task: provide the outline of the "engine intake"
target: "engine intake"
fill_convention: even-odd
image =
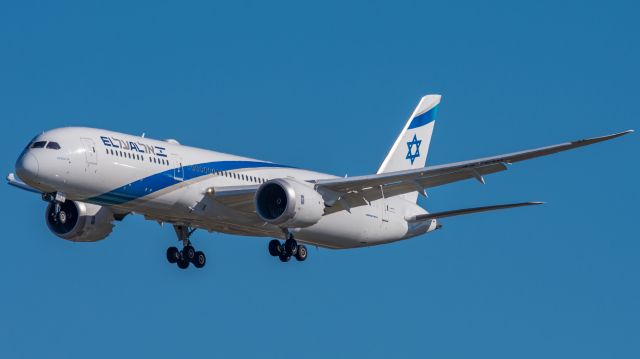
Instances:
[[[114,215],[109,208],[82,202],[68,200],[60,205],[60,211],[56,214],[55,204],[50,203],[45,212],[45,220],[48,227],[55,235],[66,240],[77,242],[93,242],[101,240],[105,238],[111,233],[113,226]]]
[[[268,181],[261,185],[256,192],[255,201],[256,210],[261,219],[268,223],[284,228],[300,228],[310,226],[318,222],[323,215],[325,206],[322,196],[308,183],[289,178],[285,179],[280,178]]]

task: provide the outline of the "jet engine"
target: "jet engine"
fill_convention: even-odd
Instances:
[[[111,232],[113,227],[114,215],[109,208],[82,202],[68,200],[60,204],[59,210],[56,210],[56,204],[50,203],[47,208],[45,214],[45,220],[49,229],[57,236],[66,240],[77,242],[93,242],[101,240],[107,237]]]
[[[255,204],[258,215],[266,222],[284,228],[300,228],[310,226],[318,222],[323,215],[325,206],[322,196],[308,183],[289,178],[281,178],[268,181],[262,184],[258,189],[255,196]]]

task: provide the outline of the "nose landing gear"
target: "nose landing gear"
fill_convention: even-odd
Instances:
[[[167,250],[167,259],[169,263],[176,264],[179,268],[184,269],[188,268],[189,264],[192,263],[197,268],[201,268],[205,266],[206,262],[206,255],[201,251],[196,251],[194,247],[191,244],[189,238],[195,230],[185,226],[173,225],[179,240],[183,242],[183,248],[181,251],[176,247],[169,247]]]
[[[66,195],[62,192],[55,192],[53,193],[43,193],[42,198],[44,201],[49,202],[54,204],[54,210],[51,214],[52,219],[54,223],[58,223],[62,225],[65,225],[68,219],[68,214],[62,207],[66,200]]]
[[[290,261],[291,257],[295,257],[299,261],[303,261],[307,259],[308,251],[305,245],[298,244],[291,234],[289,237],[283,244],[278,240],[274,239],[270,241],[268,247],[270,256],[279,257],[280,261],[285,262]]]

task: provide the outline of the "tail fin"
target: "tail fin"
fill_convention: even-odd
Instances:
[[[439,103],[441,99],[441,95],[427,95],[422,98],[404,127],[379,169],[377,173],[384,173],[424,167],[425,165]],[[404,195],[408,200],[417,201],[417,192]]]

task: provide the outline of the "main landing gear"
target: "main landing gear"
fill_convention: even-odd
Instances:
[[[288,239],[282,244],[280,240],[274,239],[270,241],[268,247],[270,255],[275,257],[279,257],[280,261],[285,262],[290,261],[291,257],[295,257],[299,261],[303,261],[307,259],[308,251],[306,246],[297,243],[297,242],[292,235],[288,235]]]
[[[179,268],[184,269],[188,268],[189,264],[192,263],[197,268],[201,268],[205,266],[206,262],[206,255],[201,251],[196,251],[189,239],[195,229],[191,229],[187,226],[173,225],[179,240],[183,242],[183,249],[181,250],[172,246],[167,249],[167,259],[171,264],[176,263]]]

